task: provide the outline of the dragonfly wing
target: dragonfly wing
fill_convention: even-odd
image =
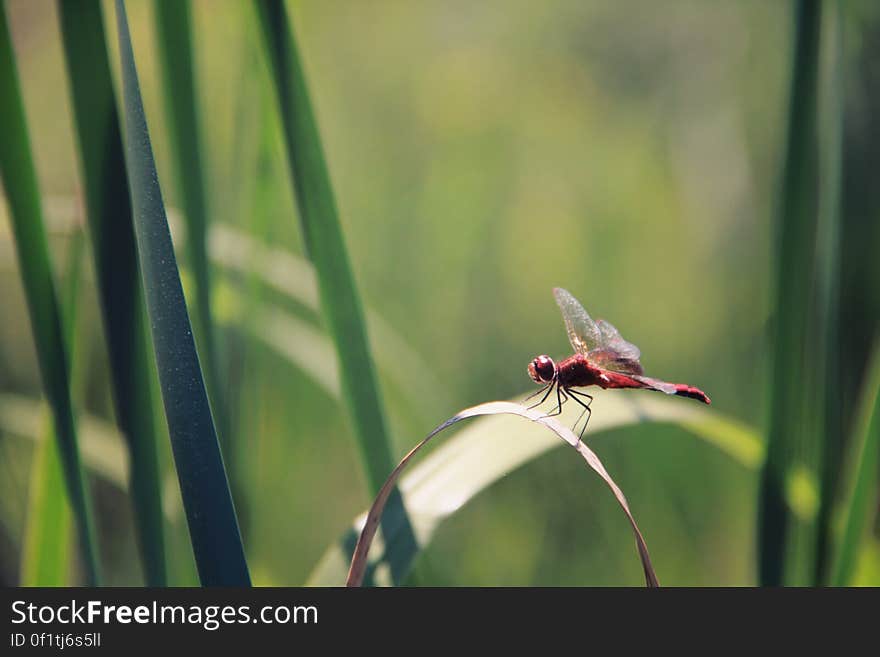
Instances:
[[[554,288],[554,295],[563,317],[571,344],[576,353],[586,355],[593,349],[598,348],[600,341],[600,331],[597,325],[590,317],[581,304],[567,291],[561,288]]]
[[[638,359],[630,359],[613,350],[600,347],[590,351],[587,355],[588,359],[593,363],[598,366],[608,370],[621,373],[639,375],[643,374],[643,369]]]
[[[640,375],[644,373],[640,361],[640,350],[634,345],[624,340],[617,329],[611,324],[604,320],[598,320],[595,325],[599,331],[599,346],[586,354],[590,361],[606,369],[623,373]]]
[[[596,323],[600,336],[600,346],[604,349],[615,353],[622,359],[638,361],[640,358],[640,351],[638,347],[622,338],[620,332],[609,322],[600,318]]]
[[[642,376],[634,376],[635,379],[658,391],[671,395],[675,395],[678,391],[678,387],[674,384],[648,377]]]

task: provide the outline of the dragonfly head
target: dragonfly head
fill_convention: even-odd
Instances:
[[[552,382],[555,378],[557,372],[555,363],[548,355],[540,355],[532,360],[528,367],[528,372],[533,381],[539,384],[544,384]]]

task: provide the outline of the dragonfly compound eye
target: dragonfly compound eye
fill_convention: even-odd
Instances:
[[[545,355],[541,355],[533,360],[528,367],[528,371],[531,378],[537,383],[547,383],[553,380],[555,373],[555,366],[551,358]]]

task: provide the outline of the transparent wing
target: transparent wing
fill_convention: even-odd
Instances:
[[[576,353],[587,355],[589,351],[600,346],[600,331],[598,326],[590,317],[581,304],[568,292],[561,288],[554,288],[554,295],[563,317],[571,344]]]
[[[648,377],[642,376],[634,376],[635,379],[642,382],[659,391],[669,395],[675,395],[678,391],[678,387],[674,384]]]
[[[633,375],[639,375],[643,374],[643,369],[638,359],[631,359],[622,357],[614,351],[601,348],[590,351],[587,355],[588,359],[594,364],[606,370]]]
[[[615,352],[620,358],[638,361],[640,357],[640,352],[639,348],[625,340],[614,326],[605,320],[600,319],[596,322],[600,335],[600,339],[599,346],[604,349]]]
[[[599,331],[599,346],[588,353],[588,358],[597,365],[609,370],[630,374],[642,374],[643,372],[640,362],[640,350],[634,345],[624,340],[617,329],[611,324],[604,320],[598,320],[595,325]]]

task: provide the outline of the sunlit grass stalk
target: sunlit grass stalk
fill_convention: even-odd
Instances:
[[[40,586],[58,587],[70,585],[71,514],[68,498],[64,489],[64,476],[57,442],[52,428],[51,415],[47,410],[45,417],[45,428],[41,430],[43,437],[35,447],[29,487],[25,526],[21,548],[20,585],[29,587]]]
[[[871,520],[876,513],[876,501],[880,492],[880,336],[875,340],[873,353],[867,369],[850,444],[851,461],[848,465],[841,511],[841,531],[835,545],[830,571],[829,583],[834,586],[851,586],[859,549]]]
[[[76,521],[79,545],[85,568],[86,582],[91,585],[99,585],[101,577],[90,498],[81,464],[70,392],[69,362],[63,334],[61,315],[51,267],[43,220],[40,195],[33,162],[11,39],[4,5],[0,10],[0,161],[0,171],[12,221],[15,243],[44,390],[52,410],[54,428],[64,472],[66,487]]]
[[[129,175],[138,255],[167,423],[191,539],[201,582],[205,585],[250,585],[250,579],[205,385],[193,337],[154,161],[138,80],[132,45],[123,0],[115,1],[123,86],[125,129],[125,158]]]
[[[776,231],[776,274],[767,456],[761,479],[758,516],[759,576],[761,584],[805,583],[806,571],[812,576],[812,552],[815,545],[815,523],[797,518],[786,503],[786,496],[810,486],[818,471],[817,441],[821,416],[814,405],[806,403],[804,392],[808,377],[805,362],[809,346],[817,218],[818,155],[817,150],[817,95],[821,10],[819,0],[800,0],[797,4],[788,121]]]
[[[148,346],[128,184],[118,116],[112,81],[101,5],[90,0],[64,0],[57,3],[77,134],[94,263],[108,350],[113,397],[117,421],[126,438],[130,454],[130,491],[145,580],[148,585],[161,586],[167,582],[159,471],[156,449],[156,431]]]

